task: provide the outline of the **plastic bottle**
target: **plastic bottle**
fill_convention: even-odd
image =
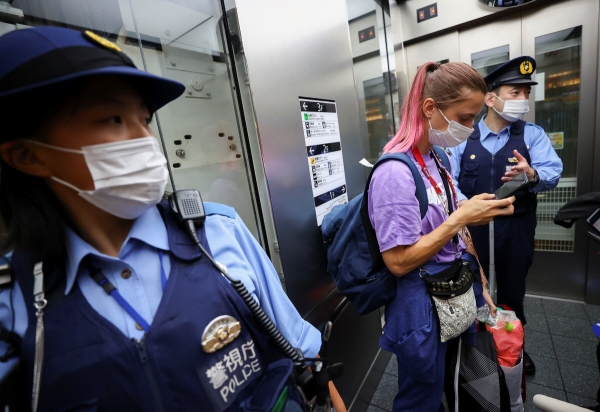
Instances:
[[[514,329],[520,322],[513,311],[503,311],[499,313],[499,319],[498,317],[497,322],[493,327],[496,329],[503,329],[511,333]]]
[[[499,309],[497,312],[497,316],[493,317],[490,312],[490,309],[488,304],[484,304],[483,306],[477,308],[477,314],[476,318],[481,322],[485,323],[491,326],[495,326],[498,320],[500,313]]]

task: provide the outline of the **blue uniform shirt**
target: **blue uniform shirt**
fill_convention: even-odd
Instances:
[[[67,228],[67,244],[68,256],[66,266],[67,283],[65,294],[69,293],[76,281],[86,299],[97,312],[111,322],[126,336],[140,340],[145,332],[136,328],[136,323],[121,306],[88,276],[87,270],[80,263],[85,256],[91,255],[93,263],[102,268],[104,274],[117,288],[126,301],[151,325],[162,296],[161,267],[159,263],[159,250],[163,251],[162,266],[168,278],[170,270],[169,248],[165,224],[157,208],[151,208],[135,221],[122,247],[118,257],[111,257],[100,253],[71,230]],[[321,345],[321,334],[312,326],[303,320],[283,290],[276,272],[269,259],[233,209],[222,205],[205,203],[207,215],[205,223],[207,240],[215,260],[226,266],[230,276],[241,280],[251,294],[273,321],[292,346],[300,348],[307,357],[316,357]],[[19,284],[15,284],[12,294],[14,313],[14,331],[21,336],[25,334],[28,325],[27,312]],[[10,304],[11,290],[0,290],[0,324],[11,330],[13,316]],[[10,362],[0,363],[0,378],[5,375],[16,362],[13,358]],[[5,352],[6,344],[0,341],[0,354]],[[211,209],[218,209],[220,214],[211,214]]]
[[[524,137],[525,145],[528,147],[531,160],[530,166],[538,172],[540,181],[532,190],[536,192],[546,191],[554,188],[558,184],[563,168],[562,162],[551,145],[550,140],[542,128],[532,123],[526,123],[524,133]],[[480,135],[481,145],[492,154],[496,153],[508,142],[511,124],[496,134],[491,131],[484,122],[485,115],[478,124],[481,136]],[[455,147],[449,149],[453,166],[453,177],[457,182],[460,172],[461,159],[468,141],[466,141]],[[457,185],[459,201],[468,199],[465,195],[460,192],[460,187]]]

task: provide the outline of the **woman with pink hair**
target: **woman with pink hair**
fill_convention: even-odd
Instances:
[[[479,276],[476,259],[466,252],[465,243],[456,236],[468,225],[488,224],[494,217],[512,214],[514,197],[496,201],[493,194],[481,194],[462,204],[459,210],[450,170],[444,168],[442,160],[432,149],[434,144],[445,148],[456,146],[471,136],[474,119],[482,107],[487,89],[482,77],[471,67],[463,63],[449,63],[441,65],[429,62],[420,67],[402,107],[402,120],[398,133],[384,148],[385,153],[405,152],[415,164],[424,182],[428,197],[428,212],[421,218],[419,202],[415,194],[415,180],[408,166],[401,161],[386,161],[375,170],[369,187],[368,210],[386,267],[398,278],[395,299],[386,306],[386,324],[380,342],[382,348],[395,354],[398,359],[398,392],[394,400],[393,412],[408,411],[432,412],[445,411],[441,401],[444,384],[445,358],[448,342],[440,341],[440,325],[421,276],[425,272],[434,273],[448,267],[458,259],[470,261],[476,280]],[[473,286],[477,307],[488,304],[495,315],[495,307],[487,291],[487,281],[483,278]],[[474,324],[462,334],[464,342],[474,344]]]

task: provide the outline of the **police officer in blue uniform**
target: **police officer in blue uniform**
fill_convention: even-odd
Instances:
[[[473,133],[465,143],[451,149],[454,177],[457,181],[462,201],[481,193],[492,193],[504,183],[523,171],[535,185],[527,192],[518,194],[514,206],[514,215],[505,217],[499,217],[494,220],[495,240],[495,265],[497,277],[497,302],[511,307],[524,325],[526,321],[523,306],[527,273],[533,260],[536,219],[537,193],[553,189],[558,184],[562,171],[562,162],[552,147],[550,140],[542,128],[534,124],[522,121],[521,117],[529,110],[528,101],[532,85],[538,84],[530,78],[536,67],[536,61],[528,56],[521,56],[499,66],[484,78],[490,92],[484,97],[488,112],[475,127]],[[469,227],[483,267],[489,270],[489,226]],[[527,375],[535,373],[535,366],[529,355],[525,353],[524,364]]]
[[[0,111],[4,125],[0,141],[0,211],[7,228],[13,282],[0,290],[0,336],[11,336],[0,343],[0,356],[0,379],[8,376],[18,363],[23,377],[22,383],[33,410],[166,411],[204,411],[271,410],[277,404],[290,411],[301,400],[299,391],[289,381],[292,364],[252,314],[248,306],[220,272],[240,281],[291,345],[308,357],[317,357],[321,342],[320,332],[303,320],[286,296],[270,261],[233,209],[224,205],[205,203],[205,223],[197,229],[198,241],[220,265],[212,264],[183,229],[167,202],[161,201],[168,178],[165,159],[149,126],[154,112],[183,93],[184,85],[137,69],[119,47],[93,33],[55,27],[40,27],[15,31],[0,37]]]

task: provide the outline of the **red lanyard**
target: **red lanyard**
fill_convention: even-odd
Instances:
[[[438,197],[442,202],[444,208],[449,215],[451,213],[446,201],[447,197],[443,194],[441,189],[430,174],[426,166],[422,156],[417,147],[414,147],[412,151],[413,155],[419,164],[424,174],[430,182],[434,189]],[[453,183],[452,178],[446,168],[442,166],[441,159],[438,158],[436,153],[431,149],[431,154],[437,167],[442,179],[445,177],[451,189],[453,197],[453,210],[456,210],[457,206],[457,194]]]

